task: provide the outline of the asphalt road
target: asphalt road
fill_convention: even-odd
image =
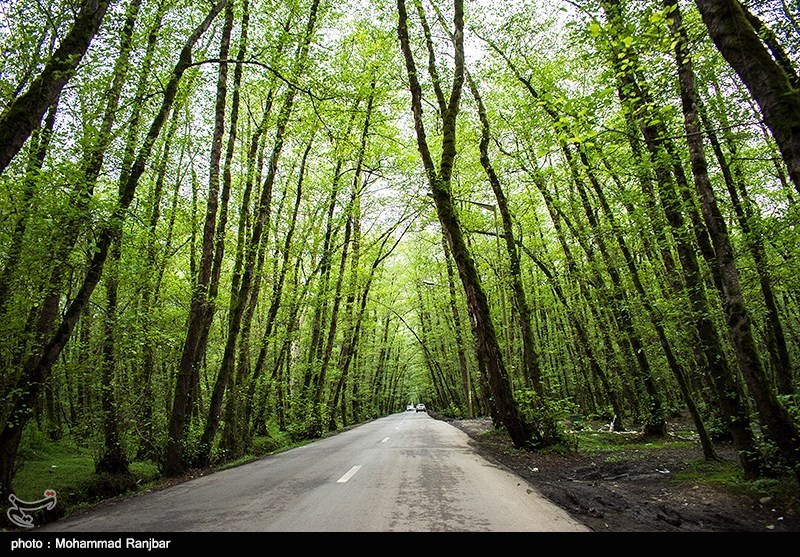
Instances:
[[[569,532],[590,530],[548,501],[521,478],[485,460],[469,447],[467,434],[424,413],[405,412],[386,417],[313,443],[164,489],[100,507],[37,529],[42,532],[350,532]]]

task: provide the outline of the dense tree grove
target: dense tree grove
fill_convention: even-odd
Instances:
[[[38,3],[10,0],[0,6],[0,335],[2,431],[0,435],[0,500],[11,494],[29,436],[70,437],[97,453],[97,472],[126,475],[133,461],[154,461],[165,476],[241,457],[260,439],[281,430],[296,440],[310,439],[423,402],[430,410],[452,417],[490,416],[520,448],[535,450],[564,441],[564,419],[575,413],[604,419],[611,429],[663,437],[669,416],[688,412],[708,460],[720,439],[733,442],[747,478],[800,472],[800,28],[798,0],[519,0],[507,2],[448,0],[207,0],[53,0]]]

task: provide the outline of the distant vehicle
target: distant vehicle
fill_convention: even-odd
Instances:
[[[426,410],[426,408],[424,404],[420,403],[416,405],[416,412],[425,412]]]
[[[415,406],[410,404],[406,406],[406,411],[415,411]]]

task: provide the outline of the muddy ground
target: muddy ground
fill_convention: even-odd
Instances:
[[[580,450],[566,454],[525,452],[515,449],[507,435],[494,429],[490,419],[449,421],[455,426],[469,434],[477,450],[486,458],[507,467],[536,487],[541,493],[597,532],[800,532],[800,489],[780,498],[748,494],[709,482],[695,482],[677,479],[676,474],[703,457],[699,442],[696,448],[675,448],[629,452],[623,460],[619,453],[589,454]],[[716,447],[720,457],[732,460],[736,458],[731,448],[721,444]]]

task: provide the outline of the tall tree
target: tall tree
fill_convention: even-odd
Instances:
[[[121,438],[121,427],[119,422],[118,401],[115,391],[114,381],[118,365],[116,337],[119,333],[116,326],[119,314],[118,297],[122,234],[122,224],[120,220],[113,232],[112,242],[106,273],[106,304],[104,320],[103,362],[101,374],[101,394],[104,422],[105,452],[96,465],[96,470],[119,475],[129,475],[129,463]],[[111,121],[111,116],[116,110],[122,85],[128,69],[133,30],[141,4],[141,0],[132,0],[128,7],[122,33],[121,54],[116,63],[114,79],[99,146],[93,151],[93,158],[100,158],[98,162],[91,161],[98,169],[88,174],[99,173],[100,160],[109,140]]]
[[[542,437],[540,442],[543,446],[554,444],[561,440],[555,418],[547,407],[548,395],[545,390],[539,358],[535,344],[528,300],[522,280],[519,250],[515,239],[514,228],[508,200],[490,159],[489,148],[491,138],[490,125],[485,107],[477,86],[471,75],[467,72],[466,77],[477,106],[481,127],[480,154],[480,161],[485,171],[494,194],[501,217],[504,238],[510,266],[509,270],[514,302],[519,322],[523,348],[523,364],[526,378],[532,383],[538,398],[536,412],[537,420]]]
[[[438,217],[450,246],[466,296],[472,320],[473,332],[480,356],[487,368],[488,378],[500,418],[507,429],[514,444],[520,447],[530,447],[535,433],[520,413],[514,397],[511,383],[498,342],[487,298],[472,257],[464,240],[459,218],[453,202],[450,183],[456,154],[456,124],[464,78],[464,13],[462,0],[454,0],[454,29],[453,36],[455,64],[453,82],[445,112],[439,114],[442,128],[441,157],[437,168],[429,147],[423,117],[423,102],[422,91],[408,33],[408,16],[404,0],[398,0],[398,34],[408,75],[417,144],[436,207]]]
[[[214,290],[215,238],[215,234],[224,234],[223,230],[217,231],[217,216],[219,208],[220,164],[222,157],[227,95],[228,56],[233,19],[232,3],[226,3],[225,18],[220,42],[214,125],[209,166],[209,182],[199,264],[194,282],[186,334],[177,377],[169,429],[169,437],[165,451],[164,470],[167,475],[177,475],[186,469],[184,448],[187,434],[186,427],[186,410],[191,407],[192,391],[197,382],[198,362],[203,357],[204,339],[215,309]]]

